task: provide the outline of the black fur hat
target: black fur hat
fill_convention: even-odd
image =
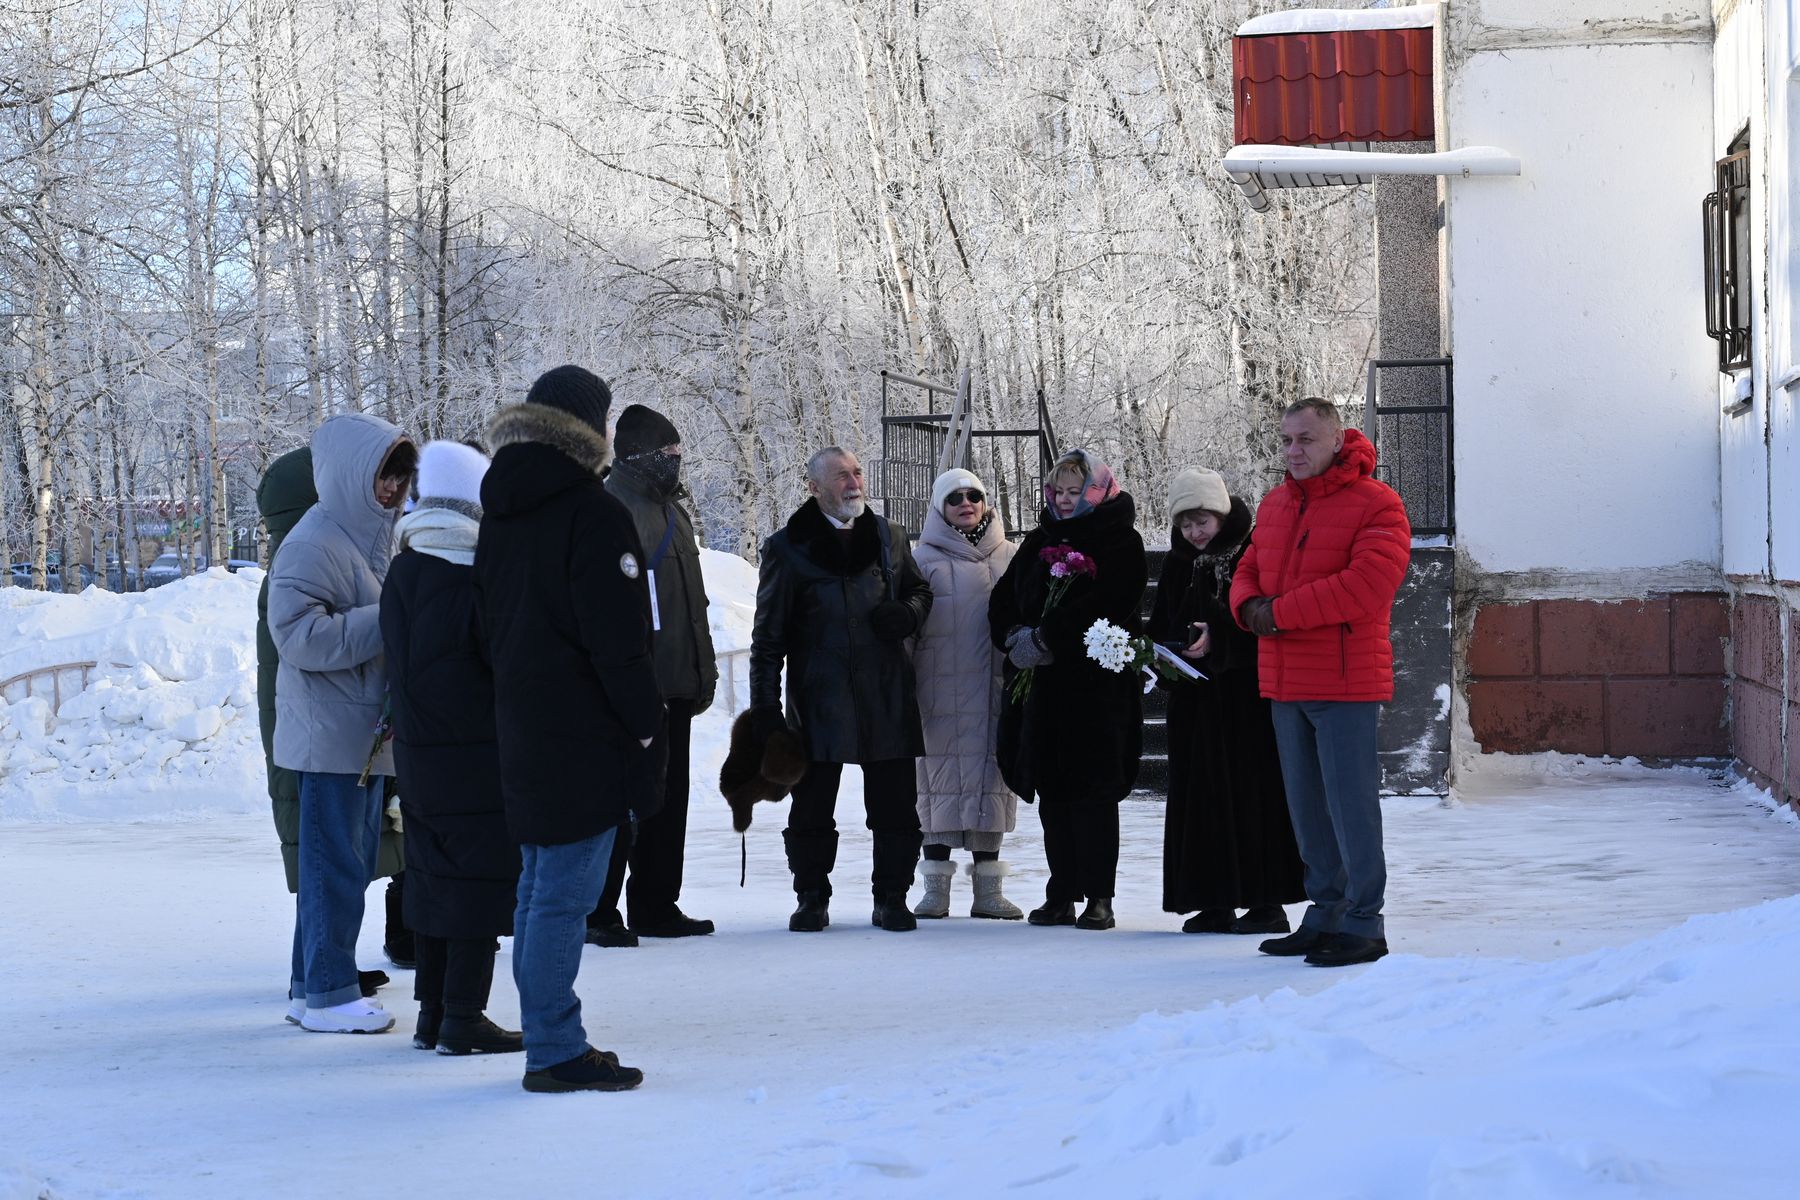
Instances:
[[[751,825],[753,805],[759,801],[776,801],[785,797],[806,773],[807,759],[797,736],[789,728],[779,707],[755,707],[742,712],[733,722],[728,753],[720,771],[720,791],[732,809],[734,830],[742,833]]]

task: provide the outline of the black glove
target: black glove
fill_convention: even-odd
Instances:
[[[760,755],[761,749],[775,733],[788,731],[786,716],[782,708],[774,705],[760,705],[752,708],[745,714],[748,719],[748,732],[752,737]]]
[[[1246,627],[1258,637],[1270,637],[1280,632],[1276,625],[1273,613],[1274,599],[1269,597],[1255,597],[1245,602],[1240,609],[1240,615]]]
[[[870,627],[877,637],[885,641],[898,641],[911,635],[917,627],[917,620],[914,608],[899,600],[889,599],[881,602],[870,612],[869,621]]]

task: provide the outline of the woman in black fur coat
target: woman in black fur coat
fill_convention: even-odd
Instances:
[[[1044,482],[1045,507],[1038,527],[1029,533],[990,596],[989,617],[993,643],[1007,652],[1006,681],[1009,699],[1002,713],[998,752],[1003,779],[1021,798],[1038,800],[1050,873],[1045,904],[1028,915],[1031,924],[1106,929],[1115,925],[1112,907],[1119,849],[1119,804],[1135,785],[1142,745],[1142,678],[1136,671],[1111,672],[1087,656],[1084,637],[1101,618],[1134,633],[1148,576],[1143,544],[1136,530],[1132,496],[1121,491],[1107,464],[1080,448],[1061,456]],[[1094,574],[1077,574],[1058,603],[1045,612],[1054,575],[1042,552],[1062,547],[1092,559]],[[1030,692],[1020,701],[1011,699],[1012,686],[1021,670],[1031,670]],[[1087,905],[1078,918],[1074,905],[1085,898]]]
[[[1174,476],[1169,487],[1174,526],[1150,621],[1150,634],[1160,642],[1183,644],[1185,657],[1207,676],[1203,681],[1170,683],[1167,720],[1170,785],[1165,817],[1163,909],[1167,912],[1196,914],[1183,924],[1183,932],[1261,934],[1289,931],[1282,904],[1303,902],[1302,867],[1290,822],[1269,705],[1258,689],[1256,637],[1235,623],[1228,602],[1233,574],[1249,542],[1253,515],[1241,499],[1231,497],[1218,473],[1191,467]]]

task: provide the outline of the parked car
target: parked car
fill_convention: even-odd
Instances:
[[[143,572],[144,588],[152,588],[162,586],[183,577],[206,569],[205,557],[189,560],[173,552],[167,552],[159,555]]]
[[[224,565],[228,572],[235,573],[245,568],[256,568],[261,565],[254,560],[232,558],[227,560]]]
[[[17,587],[31,587],[33,580],[33,566],[28,561],[10,565],[10,583]],[[57,591],[61,588],[60,570],[53,566],[48,569],[46,583],[47,590]]]
[[[32,563],[15,563],[10,565],[10,583],[15,587],[32,587]],[[64,591],[63,569],[59,564],[53,563],[47,567],[45,590],[52,592]],[[95,574],[92,568],[84,564],[78,567],[78,591],[94,584]]]

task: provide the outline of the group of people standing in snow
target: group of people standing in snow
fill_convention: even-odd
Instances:
[[[935,480],[915,553],[904,531],[867,508],[861,464],[851,451],[829,446],[807,464],[809,499],[763,549],[751,659],[751,707],[738,718],[720,783],[743,830],[756,800],[794,796],[784,838],[797,901],[789,929],[811,933],[827,928],[837,841],[833,807],[844,763],[860,764],[873,851],[871,924],[897,932],[949,914],[956,848],[970,852],[971,916],[1014,920],[1025,915],[1003,894],[1001,849],[1022,798],[1037,803],[1049,873],[1044,902],[1028,914],[1031,925],[1111,929],[1120,849],[1119,805],[1137,782],[1143,731],[1141,678],[1089,654],[1090,632],[1102,623],[1136,634],[1149,573],[1134,502],[1105,463],[1083,448],[1065,452],[1046,475],[1037,526],[1013,544],[976,474],[952,469]],[[1392,697],[1391,606],[1410,557],[1410,531],[1398,495],[1374,478],[1374,447],[1327,402],[1307,399],[1288,406],[1280,433],[1288,477],[1253,514],[1212,469],[1184,468],[1170,479],[1171,543],[1148,622],[1150,635],[1194,668],[1167,686],[1170,787],[1166,813],[1163,908],[1186,914],[1185,933],[1275,934],[1260,949],[1327,967],[1374,960],[1386,954],[1376,732],[1380,703]],[[1292,932],[1283,905],[1310,899],[1300,930]],[[917,904],[905,906],[916,863],[925,887]]]
[[[372,995],[384,979],[355,967],[366,885],[377,875],[386,812],[396,792],[405,853],[400,916],[410,943],[419,1011],[413,1045],[447,1054],[525,1052],[527,1091],[622,1090],[640,1083],[642,1073],[588,1043],[573,988],[583,944],[627,931],[617,903],[630,905],[630,936],[694,936],[713,931],[678,908],[687,815],[687,738],[693,715],[709,705],[717,678],[695,539],[680,500],[680,435],[665,417],[639,405],[624,410],[609,439],[610,389],[586,369],[567,365],[540,376],[522,403],[501,411],[476,445],[437,440],[419,449],[393,425],[367,414],[335,415],[315,430],[310,446],[273,464],[261,493],[273,529],[287,525],[266,581],[262,648],[275,672],[268,746],[278,823],[294,827],[296,914],[288,1020],[312,1032],[386,1032],[396,1020]],[[485,1015],[500,936],[511,934],[523,1032],[502,1029]]]
[[[584,940],[612,946],[713,932],[678,908],[687,823],[689,730],[718,683],[696,543],[682,499],[680,432],[662,415],[633,404],[607,433],[611,393],[593,373],[568,365],[546,373],[473,444],[437,441],[418,449],[396,427],[364,413],[333,417],[268,473],[258,497],[279,545],[268,579],[259,650],[276,671],[265,745],[297,903],[288,1019],[313,1032],[382,1032],[395,1023],[353,958],[367,884],[380,874],[388,809],[397,794],[407,860],[388,949],[409,936],[419,1013],[413,1045],[450,1054],[524,1051],[528,1091],[623,1090],[643,1076],[588,1043],[573,987]],[[896,932],[950,913],[955,849],[969,852],[973,917],[1025,917],[1003,892],[1002,846],[1021,797],[1038,805],[1050,878],[1031,925],[1111,929],[1120,844],[1119,803],[1135,785],[1142,745],[1141,682],[1086,653],[1097,621],[1137,633],[1148,575],[1133,499],[1095,454],[1070,449],[1047,475],[1038,525],[1015,545],[975,473],[951,469],[935,481],[919,540],[868,509],[858,456],[834,445],[807,462],[808,499],[763,546],[750,660],[750,705],[736,720],[719,785],[742,831],[757,801],[793,796],[783,837],[796,898],[791,931],[827,928],[838,840],[834,809],[845,764],[859,765],[872,848],[872,925]],[[1214,471],[1190,467],[1169,481],[1172,540],[1149,630],[1196,669],[1170,685],[1164,909],[1192,913],[1186,932],[1284,933],[1261,949],[1323,965],[1369,961],[1385,953],[1375,722],[1392,689],[1388,617],[1411,545],[1399,497],[1373,478],[1374,448],[1323,400],[1292,404],[1281,423],[1288,478],[1252,513]],[[523,1033],[503,1030],[485,1016],[499,936],[511,934]],[[1311,900],[1299,931],[1290,934],[1283,904]]]

